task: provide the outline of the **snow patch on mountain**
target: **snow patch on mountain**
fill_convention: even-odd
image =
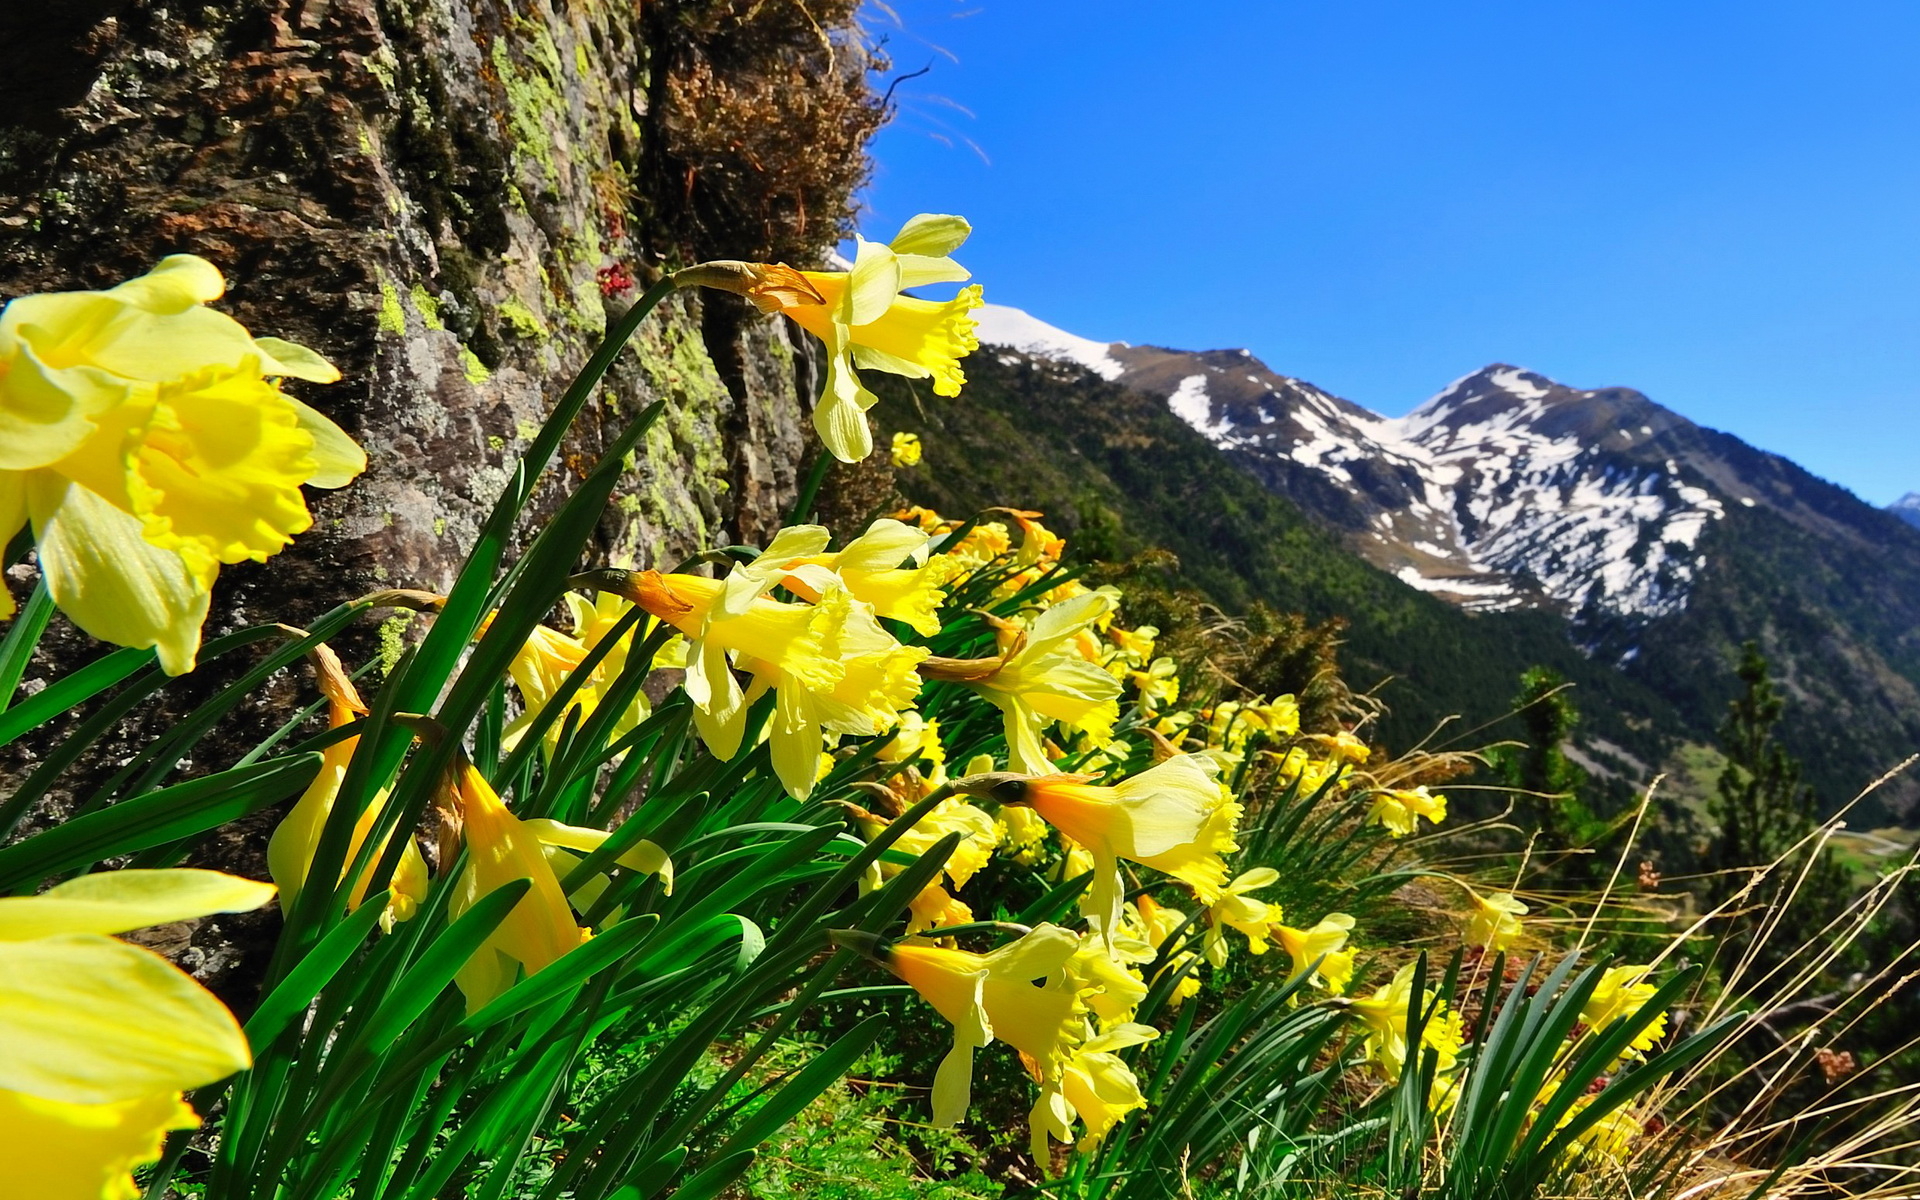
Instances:
[[[974,310],[978,337],[982,344],[1007,346],[1038,357],[1077,363],[1110,381],[1118,378],[1126,369],[1112,356],[1111,349],[1116,343],[1104,343],[1072,334],[1041,321],[1022,310],[1008,306],[985,304]]]
[[[1192,428],[1219,444],[1232,428],[1232,422],[1224,418],[1214,418],[1205,375],[1196,374],[1184,378],[1168,398],[1169,408]]]
[[[1888,506],[1888,510],[1911,525],[1920,528],[1920,492],[1909,492],[1900,499]]]

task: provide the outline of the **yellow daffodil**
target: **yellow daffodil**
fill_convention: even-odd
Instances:
[[[890,453],[892,465],[897,468],[906,468],[918,465],[922,461],[923,449],[920,437],[916,434],[905,432],[897,432],[892,435]]]
[[[548,818],[531,818],[520,822],[521,828],[535,837],[554,876],[563,881],[586,855],[598,849],[611,835],[611,831],[568,825]],[[654,842],[642,838],[615,860],[616,865],[639,873],[658,876],[665,894],[672,895],[674,880],[674,867],[668,854]],[[599,901],[610,882],[606,874],[594,874],[569,894],[568,899],[577,912],[586,913]],[[618,919],[617,911],[609,919]]]
[[[1575,1138],[1565,1153],[1566,1160],[1580,1170],[1590,1171],[1605,1164],[1589,1156],[1611,1163],[1623,1162],[1632,1157],[1637,1144],[1645,1134],[1645,1126],[1622,1106],[1606,1114],[1593,1126]],[[1589,1093],[1579,1097],[1555,1125],[1555,1131],[1563,1129],[1591,1105],[1595,1097]],[[1561,1082],[1556,1079],[1544,1085],[1527,1122],[1530,1127],[1538,1113],[1558,1091]]]
[[[1282,784],[1292,784],[1303,797],[1316,795],[1338,775],[1341,765],[1334,760],[1314,758],[1299,746],[1293,746],[1285,752],[1274,756],[1279,762],[1278,776]]]
[[[1415,964],[1407,963],[1387,982],[1367,997],[1348,1001],[1349,1008],[1366,1026],[1364,1050],[1390,1081],[1398,1079],[1409,1058],[1407,1035],[1409,1012],[1413,1002],[1412,981]],[[1459,1015],[1450,1011],[1429,988],[1422,1004],[1434,1010],[1422,1028],[1422,1046],[1436,1051],[1438,1072],[1445,1072],[1455,1065],[1463,1043]]]
[[[929,539],[923,531],[889,518],[881,518],[838,552],[827,553],[830,536],[825,527],[804,525],[784,528],[756,560],[736,567],[727,580],[721,611],[732,615],[742,612],[749,600],[778,585],[813,603],[839,585],[856,599],[871,606],[876,616],[903,622],[924,636],[934,636],[941,628],[936,613],[945,595],[940,589],[941,573],[925,566]]]
[[[1162,905],[1143,894],[1135,899],[1134,906],[1143,936],[1158,951],[1165,951],[1167,941],[1189,921],[1189,914],[1177,908]],[[1164,971],[1185,972],[1170,999],[1172,1006],[1177,1006],[1200,991],[1199,955],[1191,950],[1183,950],[1171,954]]]
[[[1240,807],[1225,794],[1199,758],[1179,754],[1113,787],[1092,785],[1079,776],[1055,775],[1024,779],[990,775],[972,786],[985,789],[1002,804],[1030,806],[1063,834],[1087,849],[1095,863],[1093,882],[1081,898],[1081,912],[1110,940],[1116,931],[1123,901],[1117,862],[1122,858],[1159,870],[1190,885],[1206,904],[1217,898],[1228,879],[1220,854],[1238,848],[1233,838]]]
[[[1119,682],[1093,662],[1066,651],[1069,642],[1113,609],[1113,598],[1101,593],[1089,593],[1043,611],[1004,660],[980,660],[988,665],[969,677],[966,661],[944,673],[931,663],[922,672],[934,678],[953,678],[967,683],[1003,712],[1010,771],[1043,775],[1056,769],[1042,742],[1043,733],[1054,721],[1087,733],[1100,743],[1109,739],[1118,714]]]
[[[683,633],[689,641],[685,686],[701,736],[716,756],[729,759],[739,750],[749,700],[730,670],[729,655],[755,676],[755,696],[773,688],[777,706],[769,735],[775,771],[794,798],[806,798],[815,781],[823,731],[870,736],[894,727],[902,710],[910,708],[920,685],[914,669],[928,651],[902,646],[877,623],[871,607],[856,602],[844,588],[835,587],[816,605],[781,603],[754,595],[739,603],[722,581],[688,575],[612,571],[595,573],[597,585],[616,590]],[[723,595],[736,606],[736,616],[722,608]]]
[[[267,851],[268,868],[278,888],[282,910],[290,912],[305,884],[312,862],[358,742],[358,737],[339,740],[324,750],[321,770],[272,834]],[[389,897],[379,922],[384,930],[410,918],[427,895],[429,884],[426,864],[409,831],[395,831],[405,839],[401,857],[391,879]],[[328,702],[330,728],[340,728],[368,711],[338,659],[328,647],[318,646],[310,653],[316,664],[319,685]],[[389,794],[383,788],[357,818],[341,867],[342,876],[348,871],[384,810]],[[373,854],[348,896],[348,911],[357,909],[365,897],[372,875],[393,834]]]
[[[609,635],[632,606],[627,599],[601,592],[592,602],[570,591],[565,597],[576,633],[572,636],[543,625],[537,626],[512,661],[509,671],[526,709],[505,728],[503,742],[510,748],[516,745],[527,726],[542,713],[570,676]],[[623,672],[635,633],[631,632],[610,649],[568,704],[568,712],[579,711],[581,721],[596,711],[600,697]],[[608,733],[614,740],[636,727],[651,711],[645,692],[640,690]],[[549,746],[556,745],[566,719],[564,713],[547,731]],[[645,633],[644,623],[634,632]]]
[[[456,919],[482,898],[509,883],[525,878],[532,886],[455,977],[465,997],[470,1014],[511,988],[522,968],[529,977],[555,962],[590,936],[577,924],[560,880],[545,854],[538,835],[508,809],[495,791],[469,762],[454,767],[442,800],[442,811],[459,822],[467,852],[466,866],[456,882],[448,905],[449,919]]]
[[[898,728],[893,737],[875,755],[882,762],[910,764],[923,761],[930,765],[933,772],[931,779],[936,783],[944,779],[946,753],[941,741],[938,721],[925,718],[917,711],[909,711],[902,714]]]
[[[1153,962],[1156,950],[1132,927],[1123,927],[1110,948],[1099,935],[1089,934],[1082,938],[1080,947],[1069,961],[1068,968],[1084,1003],[1103,1029],[1129,1021],[1149,991],[1146,984],[1129,964]]]
[[[769,734],[775,770],[793,797],[803,800],[813,787],[823,732],[869,737],[895,727],[902,712],[911,708],[920,686],[915,668],[929,653],[923,648],[903,646],[879,625],[873,607],[857,600],[837,576],[815,580],[827,588],[814,605],[782,604],[760,596],[777,578],[737,571],[724,582],[694,576],[641,573],[634,599],[655,615],[681,629],[690,639],[687,685],[703,735],[718,756],[729,757],[737,748],[747,703],[770,687],[776,692],[776,710]],[[756,679],[754,695],[744,694],[726,667],[727,652]]]
[[[836,588],[825,596],[815,610],[823,614],[823,655],[841,668],[840,678],[823,690],[809,685],[805,673],[789,675],[782,665],[742,656],[741,666],[755,674],[756,690],[773,687],[777,705],[769,734],[775,771],[795,799],[806,799],[815,781],[815,767],[824,733],[869,736],[887,732],[914,703],[921,684],[915,667],[929,655],[925,648],[903,646],[876,621],[871,607],[855,601],[845,589]]]
[[[172,255],[147,274],[106,291],[41,294],[14,299],[0,314],[0,543],[31,522],[43,578],[54,601],[79,628],[107,642],[156,650],[164,671],[178,675],[194,668],[213,583],[221,565],[270,557],[313,523],[300,487],[343,487],[366,468],[365,454],[320,413],[279,391],[282,376],[330,383],[340,374],[313,351],[275,338],[253,338],[233,319],[203,306],[223,294],[225,283],[213,265],[192,255]],[[0,588],[0,619],[12,615],[12,602]]]
[[[1250,951],[1256,955],[1265,954],[1273,930],[1283,918],[1282,906],[1254,898],[1249,894],[1278,883],[1279,873],[1271,868],[1261,867],[1242,873],[1225,886],[1207,907],[1208,920],[1203,950],[1208,960],[1216,969],[1224,967],[1227,960],[1226,929],[1230,927],[1239,931],[1247,938]]]
[[[1524,926],[1519,919],[1530,911],[1529,907],[1510,893],[1499,893],[1483,896],[1471,889],[1466,889],[1473,909],[1467,921],[1466,940],[1468,944],[1482,947],[1489,951],[1507,950],[1524,932]]]
[[[247,1038],[225,1006],[190,977],[157,955],[109,935],[214,913],[252,910],[272,900],[273,886],[206,870],[112,870],[78,877],[36,896],[0,898],[0,1148],[0,1195],[47,1200],[132,1200],[140,1194],[130,1170],[157,1159],[167,1132],[197,1127],[199,1119],[181,1094],[249,1067]]]
[[[889,245],[859,239],[850,272],[799,271],[784,265],[729,262],[704,263],[679,273],[679,284],[715,287],[745,294],[765,313],[783,313],[824,342],[828,357],[826,387],[815,413],[815,425],[829,451],[843,462],[860,461],[872,452],[872,435],[865,415],[877,398],[861,384],[854,367],[932,380],[936,395],[958,396],[965,379],[958,361],[978,346],[973,311],[982,304],[980,287],[968,286],[948,302],[934,302],[900,294],[910,288],[969,279],[969,273],[949,256],[967,239],[971,227],[957,216],[922,214],[909,220]]]
[[[884,945],[870,935],[834,930],[834,942],[870,954],[911,987],[955,1027],[954,1045],[936,1072],[933,1094],[934,1125],[956,1125],[970,1105],[972,1055],[996,1039],[1012,1044],[1036,1079],[1057,1079],[1066,1055],[1076,1040],[1078,994],[1065,966],[1079,946],[1079,938],[1061,927],[1045,924],[986,955],[912,942]]]
[[[1652,970],[1651,966],[1623,965],[1605,969],[1598,984],[1581,1011],[1581,1021],[1598,1034],[1615,1022],[1636,1016],[1659,989],[1645,978]],[[1625,1051],[1624,1055],[1640,1055],[1650,1050],[1665,1035],[1667,1018],[1662,1012],[1637,1034]]]
[[[1123,629],[1117,626],[1109,627],[1107,637],[1114,646],[1113,661],[1125,667],[1137,668],[1145,666],[1152,658],[1159,629],[1151,625],[1144,625],[1132,630]]]
[[[1348,914],[1335,912],[1330,914],[1310,928],[1300,929],[1280,924],[1272,927],[1273,935],[1292,960],[1292,974],[1297,975],[1311,970],[1315,973],[1307,982],[1337,994],[1344,992],[1354,970],[1353,954],[1345,948],[1348,937],[1354,926],[1354,918]]]
[[[1413,833],[1421,817],[1436,825],[1447,818],[1447,800],[1445,796],[1431,793],[1425,785],[1408,789],[1383,789],[1373,792],[1367,823],[1384,826],[1392,837],[1404,837]]]
[[[1146,669],[1127,672],[1127,680],[1133,684],[1139,694],[1142,711],[1151,717],[1163,707],[1177,701],[1179,693],[1178,666],[1171,658],[1162,657],[1154,660]]]
[[[1030,809],[1016,806],[1001,806],[996,819],[1001,834],[1000,843],[1017,863],[1030,864],[1039,856],[1048,828],[1044,819]]]
[[[999,839],[999,829],[991,816],[979,808],[955,796],[944,799],[896,839],[894,848],[906,854],[919,856],[952,832],[962,836],[943,869],[912,902],[908,935],[942,926],[964,924],[973,920],[971,908],[948,893],[939,881],[943,876],[956,890],[965,886],[977,872],[988,864]],[[875,836],[889,824],[884,818],[857,813],[868,837]],[[902,866],[882,861],[877,874],[880,880],[897,874]]]
[[[1370,756],[1369,747],[1349,731],[1342,730],[1335,735],[1312,735],[1311,740],[1324,747],[1330,756],[1337,761],[1354,764],[1364,764]]]
[[[1116,1026],[1081,1043],[1067,1057],[1057,1086],[1042,1090],[1041,1102],[1030,1116],[1035,1161],[1045,1167],[1048,1163],[1047,1138],[1063,1142],[1073,1142],[1072,1119],[1076,1115],[1086,1128],[1077,1144],[1080,1151],[1090,1151],[1128,1113],[1147,1107],[1137,1077],[1116,1052],[1155,1039],[1159,1031],[1144,1025],[1128,1023]]]

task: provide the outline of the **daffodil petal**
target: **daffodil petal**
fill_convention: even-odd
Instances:
[[[43,364],[31,339],[39,331],[14,318],[19,311],[34,312],[39,302],[69,299],[63,296],[33,296],[14,300],[0,316],[0,363],[7,368],[0,375],[0,470],[28,470],[53,464],[79,448],[96,430],[94,417],[125,401],[129,385],[92,366],[83,364],[56,369]],[[66,306],[86,309],[84,304]]]
[[[810,793],[818,765],[822,742],[821,728],[818,720],[808,709],[800,687],[790,683],[777,688],[776,709],[769,737],[772,761],[776,774],[793,798],[803,801]]]
[[[204,258],[189,254],[174,254],[163,258],[150,272],[115,286],[109,293],[117,299],[158,314],[171,315],[220,298],[226,291],[225,281],[217,268]]]
[[[900,288],[906,289],[948,282],[963,282],[971,278],[971,272],[951,258],[914,254],[897,254],[900,267]]]
[[[167,674],[181,675],[194,667],[217,564],[207,555],[199,565],[190,564],[185,553],[154,547],[143,539],[141,522],[82,486],[43,473],[30,483],[28,501],[34,523],[41,567],[54,601],[76,625],[96,638],[124,646],[155,649]]]
[[[253,338],[254,344],[261,354],[263,374],[274,376],[284,376],[320,383],[337,382],[341,377],[339,370],[330,362],[311,349],[286,340],[272,337]]]
[[[895,252],[886,245],[860,239],[855,263],[850,273],[847,290],[841,301],[841,311],[835,317],[847,326],[862,326],[880,319],[893,306],[901,287],[901,267]]]
[[[971,232],[970,222],[958,215],[923,213],[909,219],[890,243],[891,249],[902,255],[947,256],[964,244]]]
[[[69,1104],[0,1088],[0,1146],[12,1148],[0,1158],[0,1195],[47,1200],[134,1200],[142,1194],[131,1173],[134,1168],[158,1160],[167,1132],[197,1128],[200,1120],[176,1089],[111,1104]]]
[[[843,571],[873,572],[898,569],[910,560],[918,561],[924,552],[930,537],[925,532],[891,518],[883,518],[873,522],[863,534],[849,543],[836,559],[836,567]]]
[[[866,412],[878,399],[860,383],[848,356],[836,353],[829,357],[827,386],[814,415],[815,425],[829,451],[841,462],[858,462],[869,456],[873,450],[872,434],[866,418]]]
[[[214,871],[194,869],[131,869],[82,875],[36,896],[0,898],[0,942],[21,941],[60,934],[111,934],[223,912],[251,911],[271,901],[276,891],[272,885]]]
[[[197,982],[156,955],[106,936],[76,934],[0,943],[0,1087],[72,1104],[104,1104],[197,1087],[223,1078],[250,1065],[247,1040],[230,1012]]]
[[[292,397],[283,395],[283,400],[292,407],[301,428],[314,442],[310,453],[316,467],[304,482],[312,486],[329,489],[345,487],[366,470],[368,462],[365,451],[331,420],[311,407]]]

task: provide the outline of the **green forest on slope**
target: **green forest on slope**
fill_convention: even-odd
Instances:
[[[1566,638],[1564,620],[1547,613],[1470,614],[1406,586],[1347,550],[1289,501],[1270,492],[1149,395],[1113,385],[1075,366],[986,351],[967,359],[968,386],[960,400],[942,399],[892,377],[874,377],[882,401],[874,411],[883,432],[916,432],[925,444],[923,463],[898,472],[899,486],[911,500],[955,516],[996,505],[1041,509],[1053,527],[1074,532],[1083,553],[1112,561],[1160,548],[1178,557],[1175,582],[1203,593],[1228,614],[1239,614],[1258,601],[1317,620],[1348,620],[1341,668],[1357,690],[1373,690],[1388,706],[1379,735],[1391,749],[1417,745],[1450,716],[1460,717],[1439,740],[1466,749],[1518,730],[1507,726],[1470,733],[1508,713],[1521,673],[1533,665],[1551,666],[1573,682],[1586,729],[1653,763],[1662,761],[1682,717],[1652,690],[1584,657]]]

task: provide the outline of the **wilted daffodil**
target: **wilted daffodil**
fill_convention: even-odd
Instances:
[[[42,574],[52,599],[79,628],[102,640],[136,648],[154,647],[165,672],[178,675],[194,667],[212,587],[220,565],[269,558],[312,524],[301,486],[343,487],[366,468],[365,455],[332,421],[278,389],[282,376],[329,383],[340,374],[311,350],[274,338],[254,338],[234,319],[203,306],[225,292],[220,272],[198,256],[172,255],[147,274],[105,291],[40,294],[14,299],[0,314],[0,544],[30,521]],[[12,601],[0,588],[0,619],[12,614]]]
[[[108,936],[162,923],[257,908],[272,899],[272,886],[208,870],[115,870],[80,876],[36,896],[0,898],[0,1148],[0,1195],[38,1200],[131,1200],[140,1194],[130,1170],[158,1158],[165,1134],[200,1124],[181,1094],[249,1067],[251,1060],[246,1036],[223,1004],[190,977],[157,955]]]
[[[1315,974],[1307,981],[1336,994],[1344,992],[1354,970],[1353,953],[1345,948],[1348,937],[1355,924],[1352,915],[1337,912],[1330,914],[1310,928],[1301,929],[1279,924],[1272,926],[1273,935],[1292,959],[1292,974],[1297,975],[1311,970]]]
[[[868,954],[909,985],[955,1027],[955,1042],[937,1070],[933,1090],[933,1124],[950,1127],[963,1117],[970,1103],[973,1053],[997,1039],[1012,1044],[1036,1079],[1058,1079],[1063,1060],[1078,1036],[1078,995],[1066,965],[1079,947],[1080,938],[1057,926],[1042,924],[1015,941],[984,955],[913,942],[888,944],[858,931],[832,931],[834,943]]]
[[[1482,947],[1489,951],[1506,950],[1525,931],[1519,919],[1530,911],[1528,906],[1510,893],[1504,892],[1483,896],[1471,889],[1466,889],[1472,906],[1466,929],[1467,944]]]
[[[1278,882],[1280,874],[1271,868],[1261,867],[1242,873],[1225,886],[1208,907],[1208,922],[1203,951],[1214,968],[1223,968],[1227,960],[1226,927],[1235,928],[1247,938],[1251,952],[1257,955],[1266,953],[1272,929],[1278,925],[1283,915],[1280,905],[1252,897],[1250,893],[1269,887]]]
[[[966,220],[956,216],[922,214],[909,220],[889,245],[859,240],[851,271],[802,271],[783,265],[717,261],[688,268],[674,277],[679,286],[706,286],[745,294],[765,313],[782,313],[822,340],[828,354],[827,383],[813,419],[826,447],[842,462],[860,461],[873,451],[872,435],[865,415],[877,398],[861,384],[854,368],[884,371],[912,378],[931,378],[936,395],[957,396],[965,380],[958,360],[979,346],[972,311],[983,303],[978,285],[963,288],[951,301],[934,302],[900,294],[910,288],[969,279],[969,273],[950,257],[971,233]]]
[[[322,768],[270,838],[267,854],[268,869],[278,888],[282,911],[291,911],[302,889],[358,742],[357,736],[335,742],[323,751]],[[389,932],[395,922],[408,920],[426,897],[429,885],[427,867],[409,831],[397,831],[406,839],[380,923]],[[321,690],[328,702],[330,728],[340,728],[368,711],[336,655],[323,644],[310,652]],[[340,867],[344,877],[384,811],[389,793],[383,788],[357,818]],[[363,902],[376,865],[389,843],[384,839],[351,890],[348,902],[350,912]]]
[[[1447,813],[1447,800],[1445,796],[1431,793],[1425,785],[1408,789],[1381,789],[1372,793],[1367,822],[1385,827],[1393,838],[1404,837],[1413,833],[1421,817],[1434,824],[1444,821]]]
[[[1065,835],[1088,850],[1094,862],[1093,881],[1081,898],[1081,911],[1110,942],[1117,930],[1123,900],[1118,861],[1123,858],[1153,868],[1186,882],[1208,904],[1218,897],[1228,878],[1220,854],[1238,848],[1233,839],[1240,806],[1225,794],[1202,761],[1192,755],[1177,755],[1112,787],[1094,785],[1077,775],[1052,775],[1030,778],[990,775],[957,781],[957,787],[987,794],[1002,804],[1029,806]]]

